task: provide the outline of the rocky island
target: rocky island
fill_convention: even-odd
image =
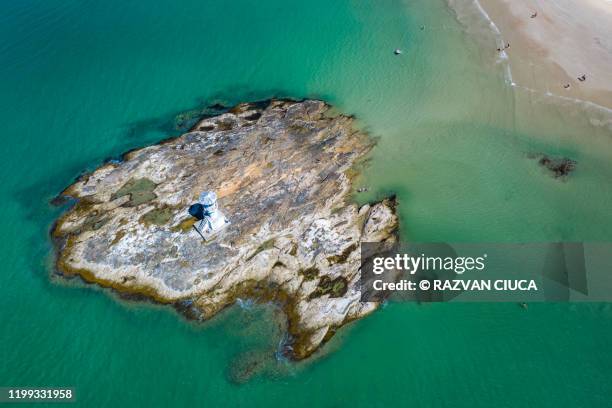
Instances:
[[[320,101],[271,100],[265,103],[241,104],[220,115],[200,120],[191,131],[179,137],[126,153],[121,161],[110,162],[83,176],[60,194],[75,199],[75,204],[57,220],[52,231],[57,250],[57,272],[66,276],[80,276],[86,281],[174,306],[190,318],[205,320],[239,300],[247,298],[262,302],[273,302],[284,310],[291,340],[284,351],[290,358],[299,359],[309,356],[340,327],[375,310],[378,304],[359,302],[360,242],[383,242],[391,244],[397,240],[398,221],[393,197],[360,207],[349,200],[355,166],[373,146],[367,135],[354,128],[352,117],[332,114],[329,106]],[[232,223],[206,242],[193,229],[194,220],[186,211],[204,190],[216,191],[219,205]]]

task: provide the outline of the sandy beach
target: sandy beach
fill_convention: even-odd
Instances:
[[[612,0],[480,0],[480,4],[500,30],[503,44],[491,45],[495,47],[510,45],[506,50],[511,66],[513,81],[519,86],[554,94],[593,102],[612,109]],[[584,80],[578,79],[584,75]]]

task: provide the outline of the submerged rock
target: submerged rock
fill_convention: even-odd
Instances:
[[[301,102],[273,100],[266,104],[241,104],[224,114],[202,120],[191,131],[177,138],[127,153],[122,162],[110,162],[78,180],[61,194],[76,199],[76,204],[57,221],[52,232],[57,244],[57,271],[65,275],[79,275],[84,279],[125,293],[142,295],[159,302],[171,304],[191,318],[206,319],[240,299],[278,303],[286,313],[291,357],[298,359],[308,356],[343,324],[372,312],[378,305],[374,303],[361,303],[359,289],[360,241],[395,243],[398,223],[393,197],[361,208],[346,199],[351,190],[351,180],[347,171],[373,147],[366,135],[353,128],[353,118],[326,113],[329,108],[324,102],[309,100]],[[220,206],[232,223],[207,243],[191,228],[194,221],[186,211],[204,190],[216,190]]]
[[[558,178],[568,176],[575,168],[577,163],[573,160],[565,157],[553,157],[542,154],[540,155],[533,155],[532,157],[538,159],[538,163],[545,168],[550,171],[555,178]]]
[[[233,383],[238,385],[246,383],[252,379],[253,377],[266,371],[273,361],[268,353],[264,350],[252,350],[240,354],[232,359],[228,372],[228,379]]]

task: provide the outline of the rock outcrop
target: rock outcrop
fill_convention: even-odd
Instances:
[[[294,359],[307,358],[343,324],[372,312],[378,304],[359,302],[360,242],[396,242],[398,225],[393,198],[359,208],[346,199],[352,188],[350,175],[355,164],[372,146],[367,136],[354,128],[352,117],[331,114],[326,103],[310,100],[300,102],[273,100],[265,104],[242,104],[219,116],[203,119],[189,132],[177,138],[127,153],[121,162],[111,162],[82,177],[61,194],[77,201],[55,224],[52,234],[57,243],[57,271],[67,276],[78,275],[85,280],[126,293],[142,295],[159,302],[171,304],[191,318],[207,319],[240,299],[274,302],[285,310],[291,340],[285,352]],[[232,223],[207,243],[192,229],[194,221],[186,211],[203,190],[214,190],[218,194],[220,207]]]
[[[566,157],[557,157],[551,156],[544,154],[530,154],[528,157],[538,160],[538,164],[544,168],[546,168],[554,178],[564,178],[574,171],[576,167],[577,162],[576,161]]]
[[[559,158],[553,158],[546,156],[540,157],[539,164],[545,167],[552,173],[555,178],[563,177],[568,175],[575,169],[576,165],[576,161],[565,157]]]

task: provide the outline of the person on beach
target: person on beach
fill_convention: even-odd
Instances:
[[[498,47],[497,50],[499,52],[503,51],[510,47],[510,44],[508,43],[506,43],[506,45],[502,47]]]
[[[537,11],[533,13],[532,13],[530,17],[530,18],[534,19],[533,18],[537,17]]]

